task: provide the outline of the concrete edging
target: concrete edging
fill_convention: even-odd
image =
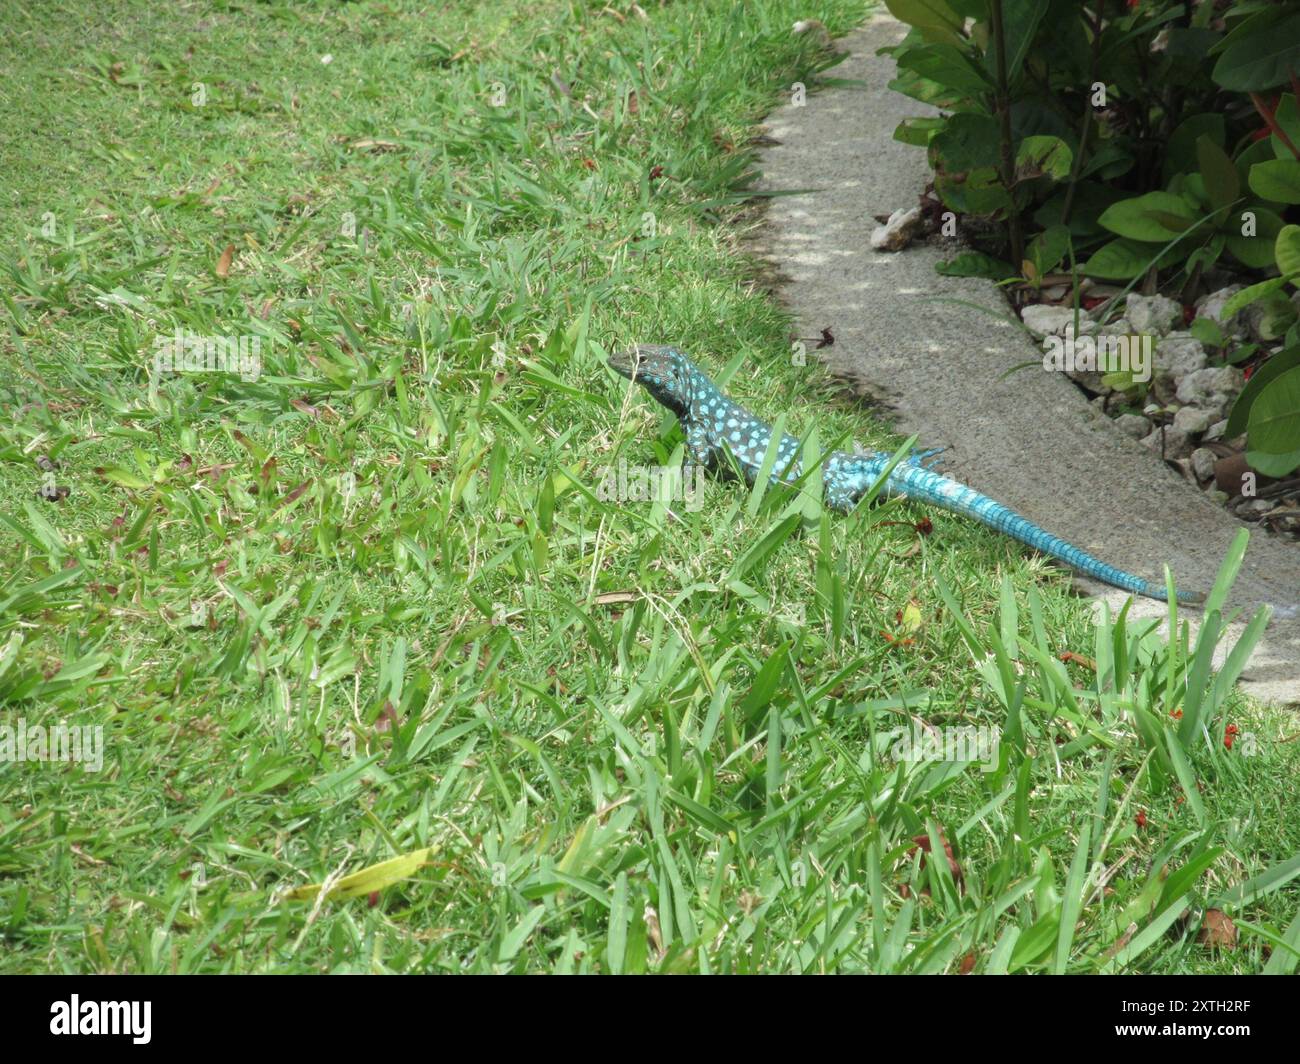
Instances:
[[[960,299],[1008,316],[1006,301],[990,281],[938,276],[933,266],[946,255],[922,243],[896,254],[874,252],[868,241],[877,215],[914,205],[928,175],[922,150],[893,141],[892,133],[902,117],[936,112],[887,88],[894,62],[874,52],[902,37],[902,24],[882,14],[839,42],[850,56],[832,73],[864,82],[866,87],[836,87],[809,97],[801,108],[788,103],[768,117],[768,132],[778,143],[761,151],[762,189],[818,189],[814,194],[773,197],[758,249],[783,277],[781,295],[808,336],[830,325],[837,342],[824,352],[833,371],[854,381],[893,412],[899,431],[919,434],[922,446],[948,448],[943,469],[1107,562],[1156,580],[1167,560],[1181,588],[1208,591],[1240,521],[1185,482],[1144,447],[1116,430],[1063,375],[1027,369],[1002,380],[1007,368],[1043,357],[1024,332],[990,314],[933,298]],[[1261,700],[1300,704],[1300,549],[1255,530],[1229,605],[1251,612],[1264,601],[1279,609],[1241,679],[1244,690]],[[1118,607],[1124,594],[1080,579],[1079,586]],[[1132,615],[1164,616],[1164,604],[1138,598]],[[1196,627],[1201,615],[1184,610]]]

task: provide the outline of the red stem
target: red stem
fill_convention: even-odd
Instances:
[[[1277,122],[1274,113],[1276,107],[1270,110],[1257,92],[1250,92],[1250,97],[1257,111],[1264,120],[1271,132],[1276,135],[1298,160],[1300,160],[1300,152],[1283,129]]]

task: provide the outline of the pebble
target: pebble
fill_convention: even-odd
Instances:
[[[1195,305],[1196,316],[1209,318],[1218,323],[1225,333],[1240,337],[1246,334],[1240,312],[1227,321],[1223,321],[1223,308],[1230,298],[1246,286],[1234,284],[1208,294]]]
[[[1188,332],[1173,332],[1156,342],[1154,375],[1163,378],[1167,377],[1179,380],[1192,373],[1205,368],[1208,363],[1208,357],[1203,344]]]
[[[1244,387],[1245,379],[1242,370],[1229,366],[1196,370],[1177,383],[1176,396],[1180,402],[1222,412],[1234,396]]]
[[[1025,326],[1036,338],[1041,339],[1048,335],[1063,335],[1067,326],[1072,324],[1074,316],[1073,307],[1057,306],[1045,304],[1032,304],[1023,308],[1021,316]],[[1080,311],[1081,326],[1087,315]]]
[[[1155,453],[1169,459],[1188,457],[1192,450],[1191,442],[1187,434],[1170,426],[1156,429],[1140,442]]]
[[[1148,418],[1136,414],[1126,413],[1115,419],[1115,425],[1122,433],[1135,439],[1142,439],[1151,433],[1152,425]]]
[[[1213,420],[1212,415],[1207,411],[1196,407],[1189,406],[1178,409],[1173,420],[1173,428],[1189,435],[1199,435],[1204,433],[1209,427]]]
[[[872,248],[876,250],[897,252],[905,249],[919,231],[922,219],[922,213],[919,205],[908,209],[899,208],[891,214],[887,223],[876,228],[871,234],[870,241]]]
[[[1183,307],[1172,299],[1160,295],[1146,296],[1131,292],[1127,298],[1126,315],[1135,333],[1150,333],[1161,336],[1167,333],[1183,320]]]
[[[1273,509],[1275,505],[1271,500],[1259,499],[1247,499],[1236,506],[1237,513],[1245,515],[1261,515]]]
[[[1190,460],[1192,469],[1198,480],[1204,482],[1213,478],[1215,465],[1217,461],[1217,456],[1212,450],[1202,447],[1193,451]]]

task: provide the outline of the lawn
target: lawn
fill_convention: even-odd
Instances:
[[[791,326],[742,248],[763,207],[750,193],[756,125],[788,87],[834,76],[815,40],[790,33],[803,3],[408,3],[0,3],[0,221],[10,236],[0,260],[0,722],[102,728],[103,766],[0,760],[0,972],[1293,971],[1300,960],[1300,794],[1277,787],[1300,770],[1295,714],[1247,702],[1208,675],[1207,646],[1164,646],[1148,625],[1095,617],[1061,572],[974,523],[894,502],[836,518],[809,495],[706,481],[697,505],[608,495],[609,471],[675,465],[683,448],[675,421],[605,367],[607,353],[632,342],[678,342],[751,408],[804,438],[809,451],[904,443],[859,408],[814,363],[791,357]],[[243,339],[244,372],[163,372],[160,342],[176,335]],[[920,724],[997,736],[991,758],[902,756],[898,744]],[[864,3],[827,0],[819,15],[836,34],[861,20]],[[1202,928],[1208,908],[1231,916],[1234,938]]]

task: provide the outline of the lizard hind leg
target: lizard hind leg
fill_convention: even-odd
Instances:
[[[940,456],[946,451],[946,447],[921,450],[914,447],[907,461],[911,464],[919,465],[923,468],[934,470],[944,463]]]

